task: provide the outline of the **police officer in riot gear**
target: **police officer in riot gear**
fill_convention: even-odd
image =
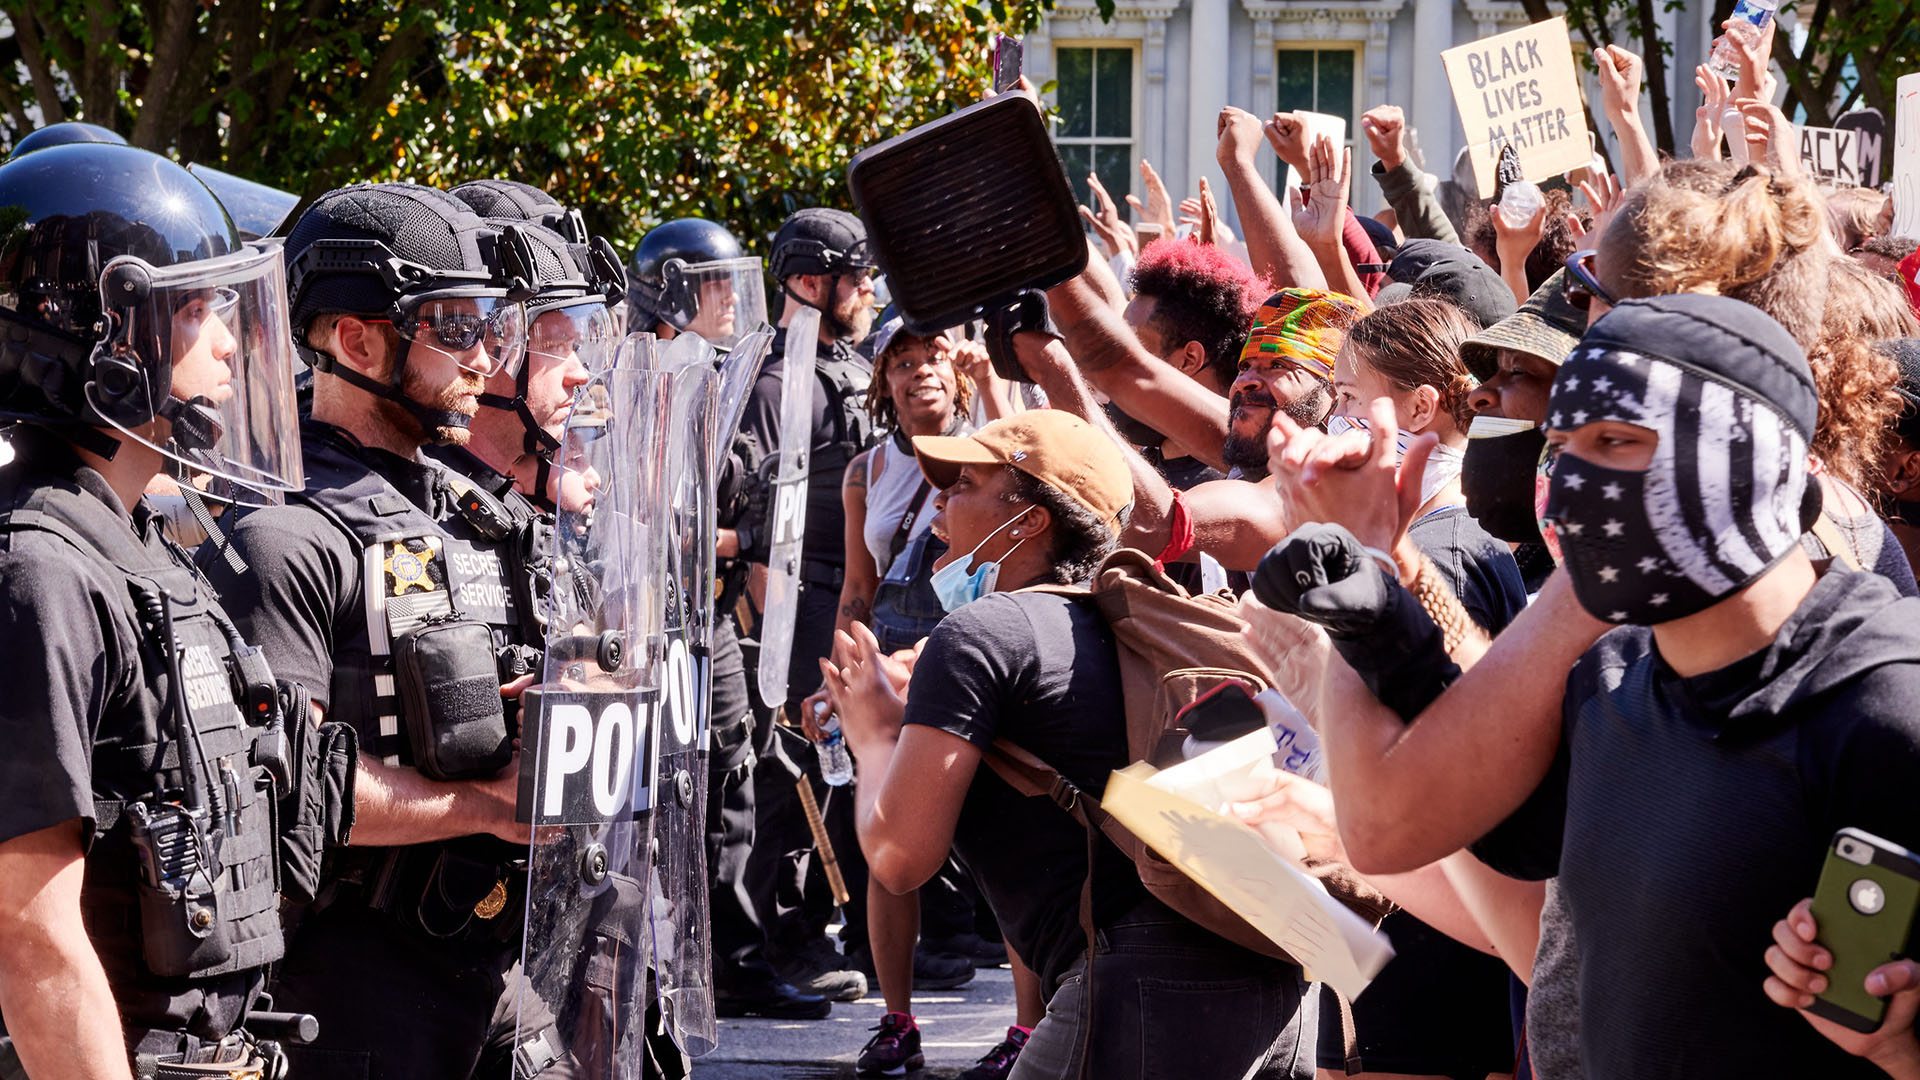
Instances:
[[[844,568],[844,513],[840,484],[849,461],[875,441],[863,404],[872,366],[855,349],[873,327],[874,263],[861,220],[846,211],[812,207],[791,215],[776,234],[771,259],[772,276],[783,294],[782,327],[804,307],[820,311],[803,552],[799,570],[801,584],[785,702],[766,701],[769,710],[785,704],[790,720],[820,682],[818,660],[829,656]],[[775,895],[758,897],[772,940],[796,986],[848,1001],[865,993],[865,978],[846,968],[823,934],[832,903],[817,880],[806,904],[796,895],[807,891],[795,874],[808,874],[808,860],[791,854],[812,847],[789,776],[763,766],[757,789],[760,827],[768,834],[757,846],[753,858],[765,868],[756,879],[782,878]],[[780,445],[780,412],[786,342],[784,329],[775,339],[774,355],[753,385],[742,428],[764,452]],[[864,942],[864,867],[852,827],[851,798],[827,799],[823,809],[853,901],[848,916],[849,946]],[[764,564],[771,522],[751,513],[741,524],[750,542],[741,544],[744,557]],[[780,755],[808,763],[813,759],[802,738],[791,737]]]
[[[766,483],[757,472],[763,456],[751,438],[735,439],[719,478],[719,549],[724,584],[713,631],[711,717],[707,820],[707,858],[716,1005],[721,1015],[798,1019],[826,1018],[832,1006],[823,996],[800,991],[780,976],[769,959],[763,916],[747,885],[747,867],[756,839],[754,768],[772,737],[771,725],[757,725],[749,703],[746,668],[730,609],[746,585],[747,564],[740,560],[742,519],[750,501],[747,486]],[[703,219],[687,218],[666,222],[644,235],[628,268],[629,328],[668,340],[694,332],[715,345],[727,348],[765,321],[764,269],[723,226]]]
[[[530,576],[516,561],[527,546],[512,523],[463,493],[421,449],[432,444],[465,445],[488,380],[524,361],[535,258],[518,227],[492,225],[443,192],[410,184],[368,184],[323,194],[296,222],[287,241],[293,338],[315,371],[311,414],[301,426],[307,487],[284,507],[255,511],[236,524],[230,547],[254,572],[242,575],[208,553],[201,558],[239,618],[281,664],[312,689],[315,709],[358,730],[365,757],[356,792],[358,846],[333,855],[322,892],[303,918],[276,979],[280,999],[321,1017],[322,1039],[295,1062],[305,1077],[506,1076],[513,1053],[528,830],[515,824],[514,713],[527,651],[542,644],[529,630]]]
[[[265,969],[284,955],[278,893],[310,898],[321,844],[344,839],[351,825],[352,733],[289,712],[299,689],[282,688],[181,550],[163,539],[142,491],[164,473],[197,490],[215,486],[230,503],[271,502],[302,483],[296,447],[284,279],[278,251],[243,246],[219,201],[181,167],[145,151],[103,142],[49,146],[0,166],[0,203],[11,211],[0,244],[0,409],[18,456],[0,472],[0,641],[17,677],[0,706],[0,1077],[171,1077],[192,1066],[257,1079],[285,1069],[271,1041],[287,1019],[262,1012]]]
[[[648,231],[638,247],[629,267],[628,309],[630,330],[670,338],[681,332],[696,333],[718,348],[727,349],[763,324],[766,314],[761,260],[746,255],[737,239],[721,225],[699,218],[679,218]]]
[[[554,458],[575,391],[610,360],[620,340],[606,297],[607,282],[575,260],[581,249],[568,245],[560,235],[535,223],[519,225],[535,256],[535,295],[527,301],[528,341],[526,361],[513,370],[501,370],[487,380],[465,447],[437,447],[433,455],[456,471],[480,483],[508,504],[516,519],[552,512],[563,484],[580,484],[582,477],[564,478]],[[577,501],[588,493],[575,491],[567,497]],[[617,263],[605,268],[617,275]]]

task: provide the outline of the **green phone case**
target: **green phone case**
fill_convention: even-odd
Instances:
[[[1886,1001],[1867,992],[1863,981],[1872,970],[1906,953],[1915,916],[1920,910],[1920,859],[1901,846],[1856,829],[1848,828],[1837,831],[1830,846],[1811,908],[1818,927],[1817,941],[1833,955],[1833,967],[1827,971],[1829,989],[1817,996],[1809,1011],[1856,1031],[1871,1032],[1881,1027]],[[1842,854],[1843,846],[1855,856],[1852,860]]]

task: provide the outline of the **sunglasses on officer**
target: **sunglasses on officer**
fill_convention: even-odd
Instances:
[[[365,318],[365,322],[390,324],[405,340],[447,352],[462,369],[488,378],[503,371],[515,374],[525,357],[528,333],[524,305],[493,295],[436,295],[401,299],[386,318]]]

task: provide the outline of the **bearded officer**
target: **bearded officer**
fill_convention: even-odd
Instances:
[[[210,553],[201,558],[245,625],[281,664],[314,689],[315,706],[359,731],[364,754],[354,847],[335,854],[322,894],[302,920],[275,984],[282,1001],[321,1016],[321,1042],[295,1058],[301,1077],[507,1076],[514,1051],[528,830],[516,824],[510,700],[534,675],[514,677],[541,642],[529,632],[530,578],[512,522],[480,500],[464,498],[424,447],[465,443],[488,380],[524,361],[532,258],[517,228],[492,226],[444,192],[409,184],[369,184],[325,193],[296,221],[287,241],[293,338],[314,371],[312,414],[301,426],[307,487],[289,506],[249,514],[235,528],[231,547],[256,572],[241,575]]]

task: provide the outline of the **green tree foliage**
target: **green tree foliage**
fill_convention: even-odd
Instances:
[[[0,0],[0,137],[8,146],[42,123],[76,118],[115,129],[140,146],[310,196],[351,181],[405,179],[441,186],[493,175],[529,182],[584,210],[595,228],[630,246],[652,223],[691,214],[723,221],[745,236],[765,239],[792,208],[848,204],[844,165],[857,150],[978,99],[988,77],[987,47],[995,30],[1031,27],[1051,0],[648,0],[633,5],[595,0],[435,0],[397,5],[380,0]]]

